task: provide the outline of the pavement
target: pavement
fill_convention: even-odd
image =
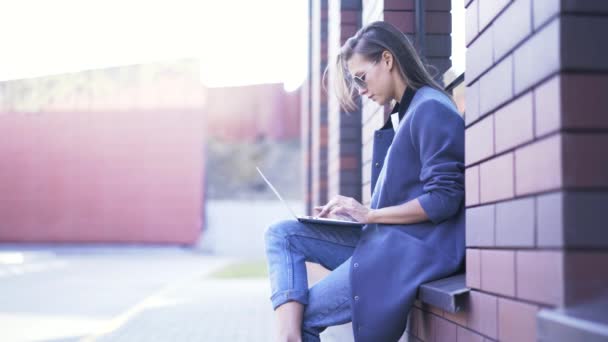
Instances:
[[[243,260],[206,254],[194,249],[156,246],[35,246],[31,247],[0,245],[0,342],[35,341],[270,341],[274,339],[273,313],[268,299],[270,291],[267,278],[218,278],[209,275],[225,266]]]

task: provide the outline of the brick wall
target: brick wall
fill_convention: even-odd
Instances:
[[[608,6],[604,1],[489,0],[464,0],[467,54],[466,77],[466,142],[465,165],[467,224],[466,283],[471,289],[466,312],[451,314],[416,301],[409,318],[408,330],[402,340],[427,341],[524,341],[543,340],[542,332],[536,330],[538,310],[568,307],[593,300],[608,288],[608,273],[602,272],[608,259],[608,239],[601,213],[608,209],[608,157],[604,150],[608,143],[607,94],[608,88],[608,50],[603,33],[608,31]],[[424,35],[416,35],[415,0],[389,1],[362,1],[361,18],[363,25],[376,20],[386,20],[396,25],[416,42],[428,61],[441,72],[449,67],[450,0],[423,0],[425,13]],[[361,112],[361,200],[368,205],[373,132],[386,120],[386,109],[364,99]],[[338,146],[340,130],[332,124],[330,113],[329,141],[331,174],[339,168],[333,146]],[[337,31],[332,20],[345,18],[333,11],[328,24]],[[420,46],[420,36],[426,37]]]
[[[346,112],[341,109],[331,86],[335,75],[330,73],[328,79],[328,128],[328,195],[330,199],[338,194],[355,198],[361,201],[361,111]],[[361,0],[345,1],[331,0],[329,4],[329,39],[328,50],[330,61],[334,61],[341,47],[348,38],[354,35],[361,26]]]
[[[311,117],[310,123],[311,155],[311,206],[325,204],[327,200],[328,153],[327,149],[328,145],[328,120],[327,93],[324,91],[322,83],[322,76],[327,64],[328,15],[328,0],[311,0],[312,5],[311,12],[311,25],[312,43],[311,48],[312,52],[311,59],[311,82],[310,89],[311,105],[310,109]]]
[[[599,95],[606,87],[608,78],[600,73],[606,70],[608,65],[599,55],[607,52],[605,47],[596,47],[600,32],[608,30],[608,19],[596,13],[607,5],[586,1],[562,5],[542,0],[488,1],[466,1],[467,87],[466,139],[467,285],[472,288],[470,307],[460,330],[466,328],[486,339],[506,341],[535,341],[538,337],[536,315],[539,309],[567,306],[592,298],[608,286],[608,276],[598,270],[600,263],[606,261],[606,233],[598,230],[600,207],[606,208],[608,177],[608,158],[600,152],[601,146],[608,146],[608,123],[603,115],[608,105]]]

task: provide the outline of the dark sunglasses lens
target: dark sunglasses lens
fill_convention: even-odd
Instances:
[[[365,89],[366,85],[365,81],[364,81],[359,77],[355,77],[353,78],[355,86],[360,89]]]

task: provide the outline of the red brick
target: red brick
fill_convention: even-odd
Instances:
[[[450,12],[426,12],[425,23],[426,34],[451,34],[451,17]]]
[[[435,329],[435,341],[457,341],[457,325],[454,324],[440,317],[435,316],[433,317]]]
[[[483,342],[483,337],[471,331],[461,327],[458,327],[457,334],[457,341],[460,342]]]
[[[340,12],[340,19],[341,25],[350,24],[355,25],[359,24],[361,16],[361,12],[359,11],[348,10],[344,10]]]
[[[477,37],[479,30],[478,20],[478,16],[479,0],[475,0],[465,9],[465,37],[467,46]]]
[[[385,11],[384,14],[384,21],[385,21],[396,26],[401,32],[406,33],[415,33],[415,17],[413,11]]]
[[[564,302],[564,284],[563,261],[563,253],[556,251],[518,251],[516,254],[516,292],[517,298],[523,299],[539,303],[558,306]]]
[[[465,170],[465,201],[467,206],[475,205],[479,203],[479,166],[473,166],[475,167],[470,167]]]
[[[481,288],[486,291],[509,296],[515,296],[515,259],[513,251],[483,250],[481,252]]]
[[[476,291],[471,291],[470,294],[468,327],[471,329],[494,339],[497,339],[497,297]]]
[[[512,198],[514,195],[514,170],[513,166],[514,160],[513,153],[509,153],[485,162],[481,164],[480,169],[481,202],[485,203],[499,200]]]
[[[466,84],[470,84],[486,71],[492,67],[494,61],[493,56],[493,42],[491,28],[482,34],[467,48],[466,55],[466,71],[465,76],[466,80]]]
[[[536,330],[536,315],[539,307],[533,305],[522,303],[508,299],[500,298],[498,301],[498,324],[499,340],[507,342],[535,342],[537,337]]]
[[[480,250],[476,249],[471,249],[467,248],[466,253],[466,286],[471,288],[475,288],[477,289],[481,288],[481,260],[480,256],[481,254]]]
[[[414,0],[384,0],[383,2],[384,6],[384,10],[412,10],[412,12],[415,8]]]
[[[465,121],[467,126],[480,117],[479,98],[480,91],[479,86],[480,82],[478,81],[466,87],[465,94],[466,100]]]
[[[480,31],[484,29],[489,23],[495,19],[495,18],[504,7],[509,4],[510,0],[481,0],[479,6],[479,25]]]
[[[561,80],[561,87],[562,91],[557,96],[563,100],[563,110],[562,114],[564,127],[573,128],[608,128],[608,101],[608,76],[601,74],[565,74],[560,76]]]
[[[560,57],[562,54],[560,48],[560,25],[557,19],[536,33],[513,53],[515,74],[514,79],[514,88],[515,94],[522,93],[537,83],[560,69]]]
[[[563,156],[564,160],[563,167],[564,186],[569,187],[608,187],[608,153],[606,153],[606,147],[608,147],[608,134],[563,134]]]
[[[496,153],[499,153],[524,143],[532,140],[534,135],[533,130],[533,108],[532,91],[503,107],[494,114],[495,120],[495,143]]]
[[[467,324],[467,319],[468,315],[466,311],[456,312],[458,313],[452,313],[445,311],[443,317],[448,320],[462,326],[466,326]]]
[[[561,127],[562,109],[562,105],[561,80],[560,76],[555,76],[538,86],[534,91],[534,105],[535,135],[536,137],[547,134],[559,129]]]
[[[493,110],[512,99],[513,95],[513,60],[512,56],[508,56],[495,66],[486,74],[480,79],[480,114],[483,115]],[[516,69],[518,75],[520,71]]]
[[[570,306],[591,301],[603,294],[608,287],[608,274],[605,270],[608,263],[608,252],[604,251],[584,251],[580,252],[567,252],[564,259],[565,263],[565,305]]]
[[[465,136],[465,164],[468,166],[474,163],[492,156],[494,152],[494,119],[492,114],[472,126],[466,129]]]
[[[473,208],[466,209],[466,247],[490,247],[495,245],[495,205],[486,205]]]
[[[529,247],[533,247],[535,243],[535,198],[524,198],[516,200],[503,202],[496,204],[496,246]]]
[[[560,135],[555,135],[519,149],[515,151],[515,172],[516,194],[522,195],[557,189],[562,186],[562,139]]]
[[[494,59],[498,60],[508,53],[532,32],[531,11],[532,13],[531,0],[518,0],[511,3],[507,8],[495,21],[492,26],[494,45]]]

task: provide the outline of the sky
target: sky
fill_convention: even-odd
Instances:
[[[0,56],[0,80],[19,79],[116,66],[175,60],[183,58],[201,58],[201,82],[209,87],[230,86],[264,83],[284,83],[287,90],[296,89],[306,78],[307,20],[307,0],[242,0],[220,1],[198,0],[143,1],[137,0],[0,0],[0,41],[2,46]]]
[[[200,80],[208,87],[232,86],[265,83],[283,83],[288,91],[297,89],[306,77],[306,68],[308,0],[146,0],[0,0],[0,81],[26,78],[126,65],[168,61],[184,58],[201,58]],[[452,0],[455,13],[453,17],[453,65],[456,70],[464,72],[464,9],[460,0]]]

